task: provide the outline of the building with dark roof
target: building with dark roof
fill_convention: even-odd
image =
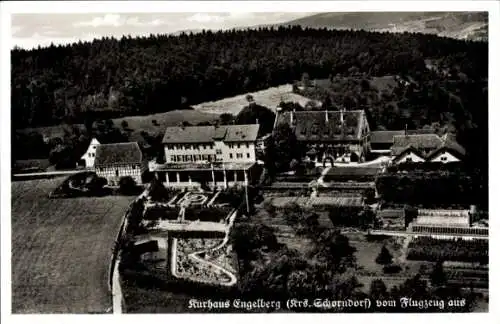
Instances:
[[[97,175],[106,179],[110,185],[118,185],[120,178],[128,176],[132,177],[136,182],[137,184],[141,184],[143,175],[147,169],[147,165],[139,146],[137,142],[128,142],[126,143],[100,144],[96,146],[94,166]]]
[[[436,134],[418,134],[414,135],[400,135],[394,136],[394,142],[391,148],[391,154],[393,158],[393,163],[416,162],[439,162],[444,163],[461,161],[465,155],[465,149],[459,144],[456,141],[452,135],[446,134],[441,137]]]
[[[369,137],[370,131],[364,110],[360,110],[348,111],[342,110],[340,111],[278,111],[275,123],[275,129],[281,125],[288,125],[294,130],[297,140],[306,146],[307,150],[306,157],[316,162],[335,161],[343,160],[347,162],[352,160],[363,161],[369,148]]]

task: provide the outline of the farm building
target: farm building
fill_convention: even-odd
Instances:
[[[250,124],[246,125],[204,126],[178,127],[168,127],[165,132],[163,142],[165,153],[165,164],[155,165],[153,170],[157,175],[167,186],[184,187],[197,187],[201,186],[226,187],[230,185],[248,185],[252,170],[256,162],[256,143],[259,128],[259,124]]]
[[[95,160],[95,170],[98,176],[107,179],[109,185],[118,185],[120,178],[128,176],[132,177],[136,182],[138,184],[142,184],[142,177],[147,169],[147,165],[137,142],[129,142],[127,143],[102,144],[97,146]]]
[[[446,134],[441,137],[436,134],[419,134],[417,135],[400,135],[394,136],[394,143],[391,148],[391,154],[393,158],[393,163],[420,162],[438,162],[442,163],[457,162],[461,161],[465,154],[465,149],[455,141],[452,135]]]
[[[305,159],[324,163],[328,162],[333,163],[334,161],[353,162],[364,161],[369,147],[369,137],[370,131],[364,110],[347,111],[343,110],[339,111],[278,111],[275,123],[275,130],[280,125],[287,125],[293,129],[298,141],[306,146],[306,154]]]

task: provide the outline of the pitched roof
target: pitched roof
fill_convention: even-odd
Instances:
[[[142,162],[142,153],[137,142],[129,142],[125,143],[103,144],[97,146],[96,152],[95,165],[96,167],[109,165],[116,164],[133,164]]]
[[[259,129],[259,124],[249,124],[247,125],[236,125],[220,126],[219,128],[226,127],[226,132],[224,140],[226,142],[256,141]]]
[[[393,155],[398,155],[404,151],[409,147],[413,147],[419,151],[434,150],[440,147],[443,143],[440,137],[436,134],[421,134],[417,135],[400,135],[394,136],[394,143],[391,149]]]
[[[277,117],[276,125],[287,124],[294,127],[296,136],[299,141],[321,141],[350,140],[356,140],[361,138],[362,133],[361,126],[363,110],[357,110],[353,111],[343,111],[344,127],[341,127],[341,111],[300,111],[292,112],[288,111],[279,113]],[[290,125],[291,118],[294,122]]]
[[[387,131],[372,131],[370,135],[370,143],[383,144],[392,144],[394,136],[400,135],[404,135],[406,131],[402,130],[398,130],[394,131],[395,130],[391,130]]]
[[[245,125],[234,125],[212,126],[199,126],[177,127],[166,127],[163,143],[206,143],[213,142],[214,139],[221,140],[228,142],[255,141],[257,137],[259,126],[258,124],[249,124]]]
[[[456,142],[453,136],[447,134],[440,138],[437,134],[419,134],[417,135],[398,135],[394,137],[394,143],[391,149],[391,153],[396,156],[401,154],[410,149],[411,149],[419,153],[422,157],[429,158],[441,151],[447,149],[457,153],[463,156],[466,153],[464,148]]]

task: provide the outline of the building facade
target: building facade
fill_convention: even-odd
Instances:
[[[259,128],[259,124],[253,124],[249,125],[202,126],[178,127],[167,127],[163,140],[166,163],[218,162],[256,162],[255,152],[257,135]]]
[[[256,162],[256,144],[259,127],[257,123],[247,125],[200,126],[178,127],[167,127],[163,140],[165,156],[165,163],[154,167],[154,172],[167,186],[174,187],[227,187],[231,185],[248,185]]]
[[[147,166],[146,162],[143,158],[139,145],[135,142],[125,143],[103,144],[97,146],[94,168],[98,176],[104,178],[108,181],[108,185],[117,186],[121,178],[130,176],[138,184],[143,184],[143,175],[147,170]]]

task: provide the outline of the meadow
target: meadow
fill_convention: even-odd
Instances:
[[[12,313],[105,313],[111,311],[112,302],[108,287],[108,274],[113,244],[124,214],[134,197],[113,196],[94,198],[48,199],[48,194],[63,181],[62,177],[58,178],[13,182],[11,186],[12,190],[12,210],[11,214],[12,238]]]

